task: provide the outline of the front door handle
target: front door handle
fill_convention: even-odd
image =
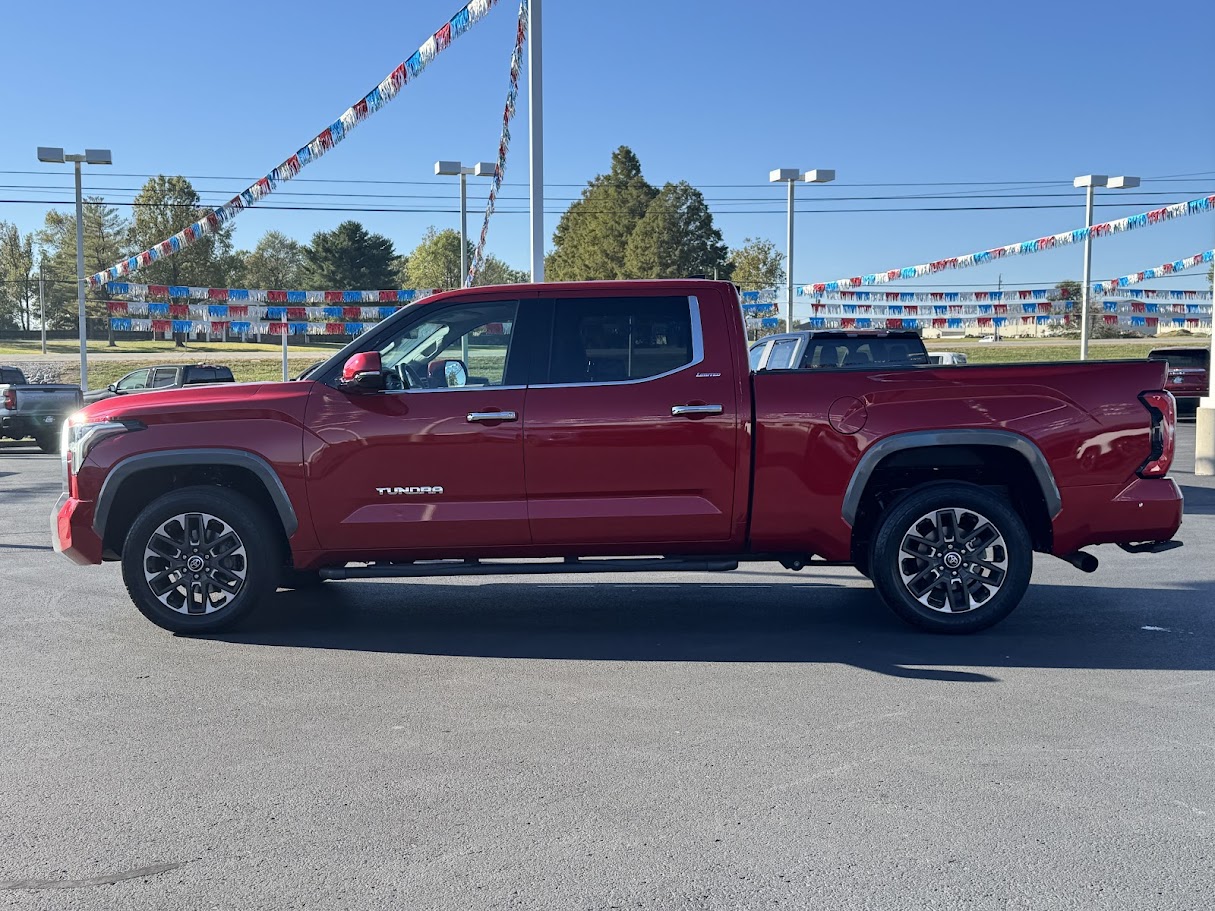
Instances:
[[[678,405],[672,406],[671,411],[672,416],[718,415],[722,414],[724,409],[722,405],[718,404],[705,404],[701,405]]]
[[[518,417],[517,413],[513,411],[488,411],[486,412],[471,412],[467,414],[467,422],[471,423],[480,422],[510,422],[517,421]]]

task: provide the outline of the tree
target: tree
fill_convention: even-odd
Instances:
[[[731,280],[745,290],[764,290],[774,288],[785,282],[785,272],[782,265],[784,257],[777,249],[774,243],[766,239],[754,239],[747,237],[742,247],[731,249],[728,256],[728,261],[732,270]]]
[[[245,254],[243,264],[243,283],[239,286],[260,289],[283,290],[299,290],[304,288],[308,264],[303,245],[278,231],[268,231],[258,242],[253,251]]]
[[[667,183],[650,204],[643,218],[639,221],[628,240],[625,258],[625,278],[679,278],[697,275],[729,277],[727,250],[701,192],[683,181],[676,184]]]
[[[167,239],[202,217],[206,211],[197,192],[185,177],[159,175],[148,180],[136,198],[133,229],[134,246],[139,250],[147,249]],[[202,237],[173,255],[158,260],[140,268],[138,274],[141,282],[165,285],[226,286],[231,265],[232,245],[230,227],[223,227],[214,233]],[[179,347],[184,346],[184,337],[175,333],[175,341]]]
[[[74,215],[51,209],[46,215],[44,226],[37,234],[36,241],[43,249],[43,268],[48,327],[64,329],[77,326],[76,265],[76,220]],[[108,268],[130,255],[132,244],[132,223],[115,208],[106,204],[100,197],[88,197],[83,204],[84,261],[86,276]],[[110,295],[104,286],[86,288],[86,313],[91,318],[106,318],[108,328],[108,311],[104,303]],[[113,344],[113,330],[108,330],[109,343]]]
[[[303,250],[306,263],[304,274],[306,286],[315,290],[377,290],[397,287],[397,278],[394,266],[396,257],[392,242],[384,236],[372,233],[357,221],[348,220],[331,231],[320,231],[314,234],[311,244]]]
[[[406,285],[411,288],[428,289],[438,288],[447,289],[462,287],[463,281],[460,266],[460,233],[453,229],[436,230],[432,225],[427,230],[418,245],[407,255],[406,276]],[[467,243],[467,256],[471,259],[474,249],[472,243]]]
[[[506,284],[527,283],[532,279],[528,272],[512,268],[492,254],[485,257],[474,281],[474,286],[498,285]]]
[[[554,249],[546,258],[546,277],[555,281],[570,281],[627,278],[626,250],[631,236],[657,194],[657,190],[644,179],[638,157],[626,146],[621,146],[612,155],[610,172],[595,177],[582,192],[580,199],[572,204],[561,217],[554,234]]]
[[[23,238],[16,227],[0,221],[0,327],[6,328],[13,327],[27,331],[32,329],[34,304],[37,299],[37,280],[35,269],[32,234]]]

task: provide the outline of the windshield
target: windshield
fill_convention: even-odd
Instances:
[[[1157,361],[1167,361],[1169,368],[1185,369],[1206,368],[1209,362],[1209,352],[1203,351],[1188,351],[1154,351],[1149,354],[1149,359]]]

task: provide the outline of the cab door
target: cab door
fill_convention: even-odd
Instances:
[[[690,296],[564,291],[559,298],[536,301],[537,311],[547,310],[551,328],[547,355],[528,389],[524,437],[530,526],[533,543],[557,551],[606,545],[606,549],[632,553],[639,544],[662,544],[684,549],[730,540],[736,534],[735,505],[742,424],[731,349],[720,344],[706,351],[699,300]],[[712,326],[725,317],[714,312]]]
[[[307,412],[304,456],[310,505],[318,539],[325,549],[454,556],[480,548],[529,543],[524,480],[523,439],[527,358],[520,355],[520,301],[494,297],[418,306],[402,313],[363,350],[379,350],[390,389],[362,395],[338,389],[329,377],[316,385]]]

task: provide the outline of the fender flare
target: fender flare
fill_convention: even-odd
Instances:
[[[1025,458],[1037,480],[1050,517],[1055,518],[1062,509],[1061,495],[1046,457],[1035,443],[1027,438],[1011,431],[992,429],[976,428],[929,431],[914,431],[892,435],[881,439],[867,448],[859,461],[846,490],[842,506],[842,517],[850,527],[854,527],[862,496],[871,476],[883,459],[898,451],[939,446],[978,445],[1011,449]]]
[[[165,450],[133,455],[115,464],[106,475],[94,507],[93,529],[101,539],[105,539],[105,527],[119,490],[127,479],[140,471],[167,467],[230,466],[248,470],[261,482],[273,503],[288,539],[296,533],[299,523],[291,501],[280,478],[268,462],[256,454],[243,450],[216,448],[192,448],[188,449]]]

